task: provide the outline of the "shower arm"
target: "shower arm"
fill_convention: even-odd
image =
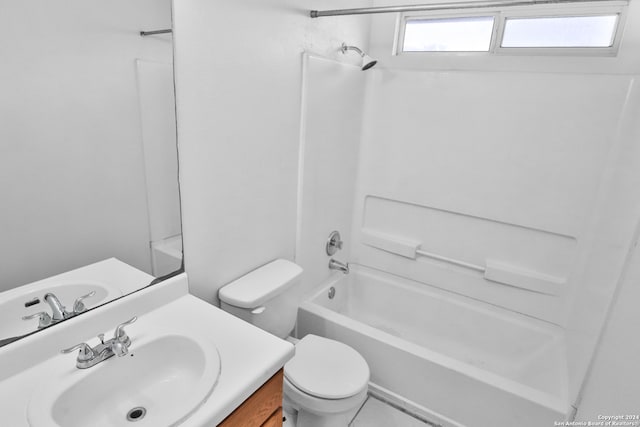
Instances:
[[[356,52],[362,57],[364,57],[365,53],[359,48],[355,46],[347,46],[344,42],[341,47],[341,52],[345,55],[347,51],[351,50]]]

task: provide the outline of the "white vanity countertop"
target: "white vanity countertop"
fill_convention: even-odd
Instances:
[[[110,304],[72,320],[74,325],[81,325],[81,334],[91,333],[96,335],[100,333],[112,334],[117,322],[110,328],[104,328],[105,317],[112,324],[114,316],[126,320],[139,309],[137,322],[127,327],[127,332],[132,341],[130,350],[135,352],[136,334],[140,336],[150,330],[162,336],[163,331],[176,330],[176,318],[182,327],[187,325],[210,337],[218,349],[221,362],[221,371],[217,384],[208,399],[188,418],[180,425],[187,427],[207,427],[217,425],[272,376],[295,354],[293,345],[253,326],[201,300],[186,293],[186,284],[181,284],[179,293],[164,283],[156,286],[173,299],[168,304],[145,310],[141,303],[135,304],[135,299],[142,301],[145,294],[153,294],[155,286],[132,295],[132,301],[122,304],[121,309],[115,304]],[[59,326],[51,329],[60,328],[47,338],[47,331],[43,331],[41,341],[47,347],[48,359],[32,365],[13,374],[0,376],[5,378],[0,383],[0,425],[15,427],[30,427],[26,415],[28,405],[35,391],[42,387],[54,387],[50,380],[65,371],[74,372],[76,353],[64,355],[51,352],[52,339],[56,338],[60,349],[67,347],[70,340],[77,339],[77,327],[72,338],[59,339],[64,330]],[[21,353],[5,355],[0,350],[0,370],[14,370],[4,363],[21,365]],[[28,345],[38,345],[34,338],[29,342],[19,343],[23,353]],[[84,341],[92,345],[98,344],[97,337],[86,336]],[[101,363],[117,363],[118,359],[112,358]]]
[[[284,364],[294,356],[294,345],[253,326],[207,303],[192,296],[185,296],[171,305],[170,309],[176,315],[189,316],[196,322],[205,323],[219,351],[221,362],[221,373],[217,384],[211,395],[202,407],[180,425],[187,427],[196,427],[213,426],[219,423],[284,366]],[[205,310],[197,310],[202,306],[206,306],[206,317],[199,314]],[[130,327],[132,337],[136,331]]]

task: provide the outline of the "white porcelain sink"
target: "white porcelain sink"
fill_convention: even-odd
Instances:
[[[5,339],[15,338],[38,330],[39,319],[24,320],[21,318],[40,312],[46,312],[51,315],[51,310],[48,304],[43,300],[45,293],[53,293],[67,309],[71,310],[76,299],[93,291],[95,295],[84,301],[85,306],[90,309],[146,286],[153,281],[154,277],[127,264],[114,258],[105,260],[50,277],[20,286],[0,293],[0,343]]]
[[[24,287],[18,292],[0,294],[0,339],[20,336],[38,330],[38,319],[25,320],[21,317],[43,311],[51,314],[51,310],[43,298],[45,294],[51,292],[70,310],[73,305],[74,301],[79,297],[95,291],[95,295],[85,300],[85,305],[90,308],[122,295],[121,291],[103,282],[92,280],[83,280],[81,281],[62,281],[52,283],[48,282],[35,286]],[[29,302],[37,302],[30,306]]]
[[[217,382],[221,368],[220,358],[217,348],[210,340],[195,334],[185,335],[181,333],[150,337],[148,333],[136,338],[133,334],[129,354],[122,357],[112,357],[90,368],[80,370],[75,367],[75,358],[70,355],[60,356],[68,358],[69,368],[60,373],[41,386],[29,403],[27,413],[29,423],[32,427],[51,426],[72,427],[127,426],[137,427],[150,426],[174,426],[185,420],[209,397]]]

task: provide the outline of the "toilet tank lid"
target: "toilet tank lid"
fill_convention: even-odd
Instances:
[[[300,276],[303,270],[300,266],[290,261],[283,259],[278,259],[260,267],[224,286],[219,291],[219,297],[221,301],[233,306],[243,308],[254,308],[261,305],[293,284],[296,279]]]

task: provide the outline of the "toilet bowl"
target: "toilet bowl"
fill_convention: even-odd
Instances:
[[[367,362],[357,351],[343,343],[314,335],[307,335],[297,342],[295,356],[284,366],[284,410],[294,414],[297,427],[347,427],[349,419],[366,398],[370,372]],[[222,309],[285,340],[294,328],[298,306],[291,289],[299,281],[302,271],[301,267],[287,260],[278,259],[255,270],[221,288],[219,294]]]
[[[296,427],[346,427],[350,417],[366,398],[370,373],[368,365],[362,356],[352,348],[340,342],[313,335],[307,335],[296,344],[296,355],[284,367],[284,381],[285,409],[296,413]]]

